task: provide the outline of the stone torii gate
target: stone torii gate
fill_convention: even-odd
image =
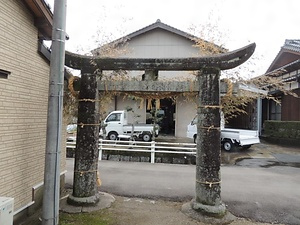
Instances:
[[[97,58],[70,53],[66,51],[65,65],[72,68],[81,70],[81,84],[79,97],[77,143],[75,157],[73,193],[69,197],[68,202],[75,205],[88,206],[96,205],[101,199],[97,189],[98,148],[99,132],[99,93],[101,74],[102,70],[138,70],[145,71],[146,78],[142,81],[123,81],[110,87],[113,91],[117,88],[121,91],[157,92],[168,91],[168,92],[189,91],[191,86],[189,83],[177,82],[166,83],[157,81],[157,71],[198,71],[195,90],[198,92],[198,104],[197,113],[198,117],[197,132],[196,182],[195,197],[188,205],[182,207],[187,214],[197,219],[203,220],[210,223],[215,223],[213,219],[221,220],[225,218],[227,214],[226,206],[221,200],[221,194],[220,157],[221,153],[220,138],[220,92],[219,88],[220,78],[220,71],[234,68],[248,60],[255,50],[255,42],[240,49],[226,53],[207,57],[187,58],[161,58],[157,59],[129,58]]]

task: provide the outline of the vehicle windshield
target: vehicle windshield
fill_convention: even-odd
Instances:
[[[120,121],[121,117],[121,113],[113,113],[115,114],[111,114],[106,120],[106,122],[116,121]]]
[[[67,125],[67,133],[73,133],[77,131],[77,124],[71,124]]]

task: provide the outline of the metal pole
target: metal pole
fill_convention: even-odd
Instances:
[[[44,180],[43,205],[42,222],[43,225],[57,225],[59,218],[59,203],[60,181],[60,170],[61,138],[62,115],[63,103],[63,92],[64,72],[65,50],[65,38],[66,34],[65,30],[66,24],[66,0],[55,0],[54,5],[53,21],[52,40],[52,48],[50,66],[49,91],[48,107],[47,130],[46,146],[45,159]]]
[[[257,129],[259,133],[259,135],[261,135],[262,125],[262,99],[259,97],[257,100]]]
[[[155,141],[152,141],[151,144],[151,163],[155,163]]]

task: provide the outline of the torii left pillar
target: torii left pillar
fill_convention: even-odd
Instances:
[[[99,128],[99,95],[97,85],[97,74],[87,70],[87,71],[82,70],[79,99],[78,113],[78,117],[77,138],[75,159],[74,174],[73,193],[69,197],[67,202],[73,205],[88,206],[96,205],[99,201],[100,197],[97,185],[98,156]]]

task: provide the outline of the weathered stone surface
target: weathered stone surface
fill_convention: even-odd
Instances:
[[[121,91],[128,92],[142,92],[140,91],[147,92],[194,92],[198,91],[198,87],[196,83],[197,82],[191,81],[166,81],[162,82],[158,81],[131,81],[127,80],[119,81],[105,81],[107,80],[99,82],[99,83],[98,87],[99,91],[114,91],[123,92]]]
[[[135,92],[140,92],[141,90],[149,92],[175,92],[173,93],[182,92],[199,92],[199,87],[196,81],[157,81],[146,80],[144,81],[129,80],[115,81],[105,80],[99,81],[98,86],[98,90],[101,91]],[[227,94],[228,89],[228,84],[221,80],[220,85],[220,96]],[[74,90],[79,92],[80,88],[80,78],[74,82]],[[238,92],[238,84],[234,82],[233,87],[232,94],[236,95]]]
[[[145,70],[144,81],[127,86],[123,83],[118,85],[110,83],[109,89],[106,89],[102,86],[97,87],[94,76],[83,76],[81,83],[80,99],[84,99],[86,95],[91,95],[87,98],[96,99],[95,94],[99,89],[101,90],[132,91],[140,91],[157,92],[165,90],[172,92],[171,90],[177,91],[181,88],[180,92],[185,92],[181,89],[191,91],[191,87],[187,88],[186,84],[180,83],[167,85],[168,89],[162,82],[156,82],[152,84],[152,80],[157,80],[158,70],[179,71],[184,71],[199,70],[198,79],[196,85],[199,97],[197,116],[198,114],[197,135],[196,180],[196,197],[186,209],[187,214],[215,225],[214,217],[218,218],[221,221],[228,221],[225,205],[221,202],[220,169],[221,159],[220,154],[220,89],[219,85],[220,71],[233,68],[243,63],[253,54],[255,47],[254,43],[237,50],[227,53],[207,57],[191,58],[142,59],[132,58],[100,58],[78,55],[68,52],[66,52],[65,62],[67,66],[76,69],[80,69],[87,74],[92,75],[97,71],[108,70]],[[99,129],[93,126],[85,129],[83,125],[78,131],[78,145],[76,146],[78,154],[75,155],[75,164],[73,196],[82,200],[89,199],[97,199],[97,195],[95,186],[98,155],[97,144],[99,137]],[[88,102],[79,104],[79,114],[78,119],[83,123],[97,123],[96,102]],[[86,142],[91,144],[84,144]]]
[[[80,198],[85,199],[90,199],[97,198],[97,184],[96,186],[98,163],[98,154],[99,126],[99,108],[97,82],[97,74],[83,74],[81,80],[81,89],[79,97],[78,119],[77,142],[75,156],[74,176],[73,193],[73,197],[72,202],[74,205],[77,199],[79,204],[81,204]]]
[[[99,193],[95,193],[93,196],[85,197],[76,197],[70,194],[67,200],[67,201],[70,205],[81,206],[95,206],[99,201],[100,195]]]
[[[214,205],[202,204],[194,200],[192,200],[191,203],[192,208],[197,211],[207,215],[219,218],[223,217],[226,211],[226,207],[224,203],[220,202],[220,204],[216,205]]]
[[[60,205],[60,210],[63,212],[70,213],[74,213],[91,212],[96,211],[107,208],[111,207],[112,204],[115,200],[115,198],[111,195],[107,193],[102,192],[98,192],[97,194],[97,198],[96,199],[94,199],[98,201],[94,204],[77,204],[82,201],[84,200],[82,198],[76,199],[73,197],[66,199],[61,200]],[[70,199],[75,199],[74,204],[68,204],[68,201],[70,201]]]
[[[154,81],[158,80],[158,71],[157,69],[154,69],[150,70],[145,70],[145,72],[142,76],[142,80],[145,81]]]
[[[196,198],[191,203],[193,209],[205,215],[211,215],[218,214],[218,216],[224,216],[226,208],[221,199],[220,173],[221,157],[220,134],[220,114],[219,83],[220,70],[215,68],[205,68],[199,72],[198,78],[199,86],[198,114],[197,133],[198,131],[197,140],[196,176]]]
[[[140,58],[106,58],[87,56],[80,55],[69,52],[66,51],[65,58],[65,65],[72,68],[77,69],[88,68],[94,70],[97,68],[101,70],[153,70],[184,71],[198,70],[206,67],[211,68],[218,68],[222,70],[231,69],[243,63],[248,60],[253,53],[256,47],[255,43],[253,43],[237,50],[226,53],[212,56],[203,57],[185,58],[157,58],[159,59],[151,58],[142,59]]]
[[[193,208],[191,202],[187,203],[185,203],[182,207],[182,212],[188,216],[198,221],[199,221],[203,222],[207,224],[211,224],[216,225],[214,224],[221,225],[229,224],[232,222],[236,219],[236,217],[227,211],[220,217],[218,217],[216,213],[213,217],[213,215],[206,215],[202,213],[200,213]],[[216,211],[214,210],[207,210],[207,209],[204,211]],[[197,208],[199,207],[194,207]]]

